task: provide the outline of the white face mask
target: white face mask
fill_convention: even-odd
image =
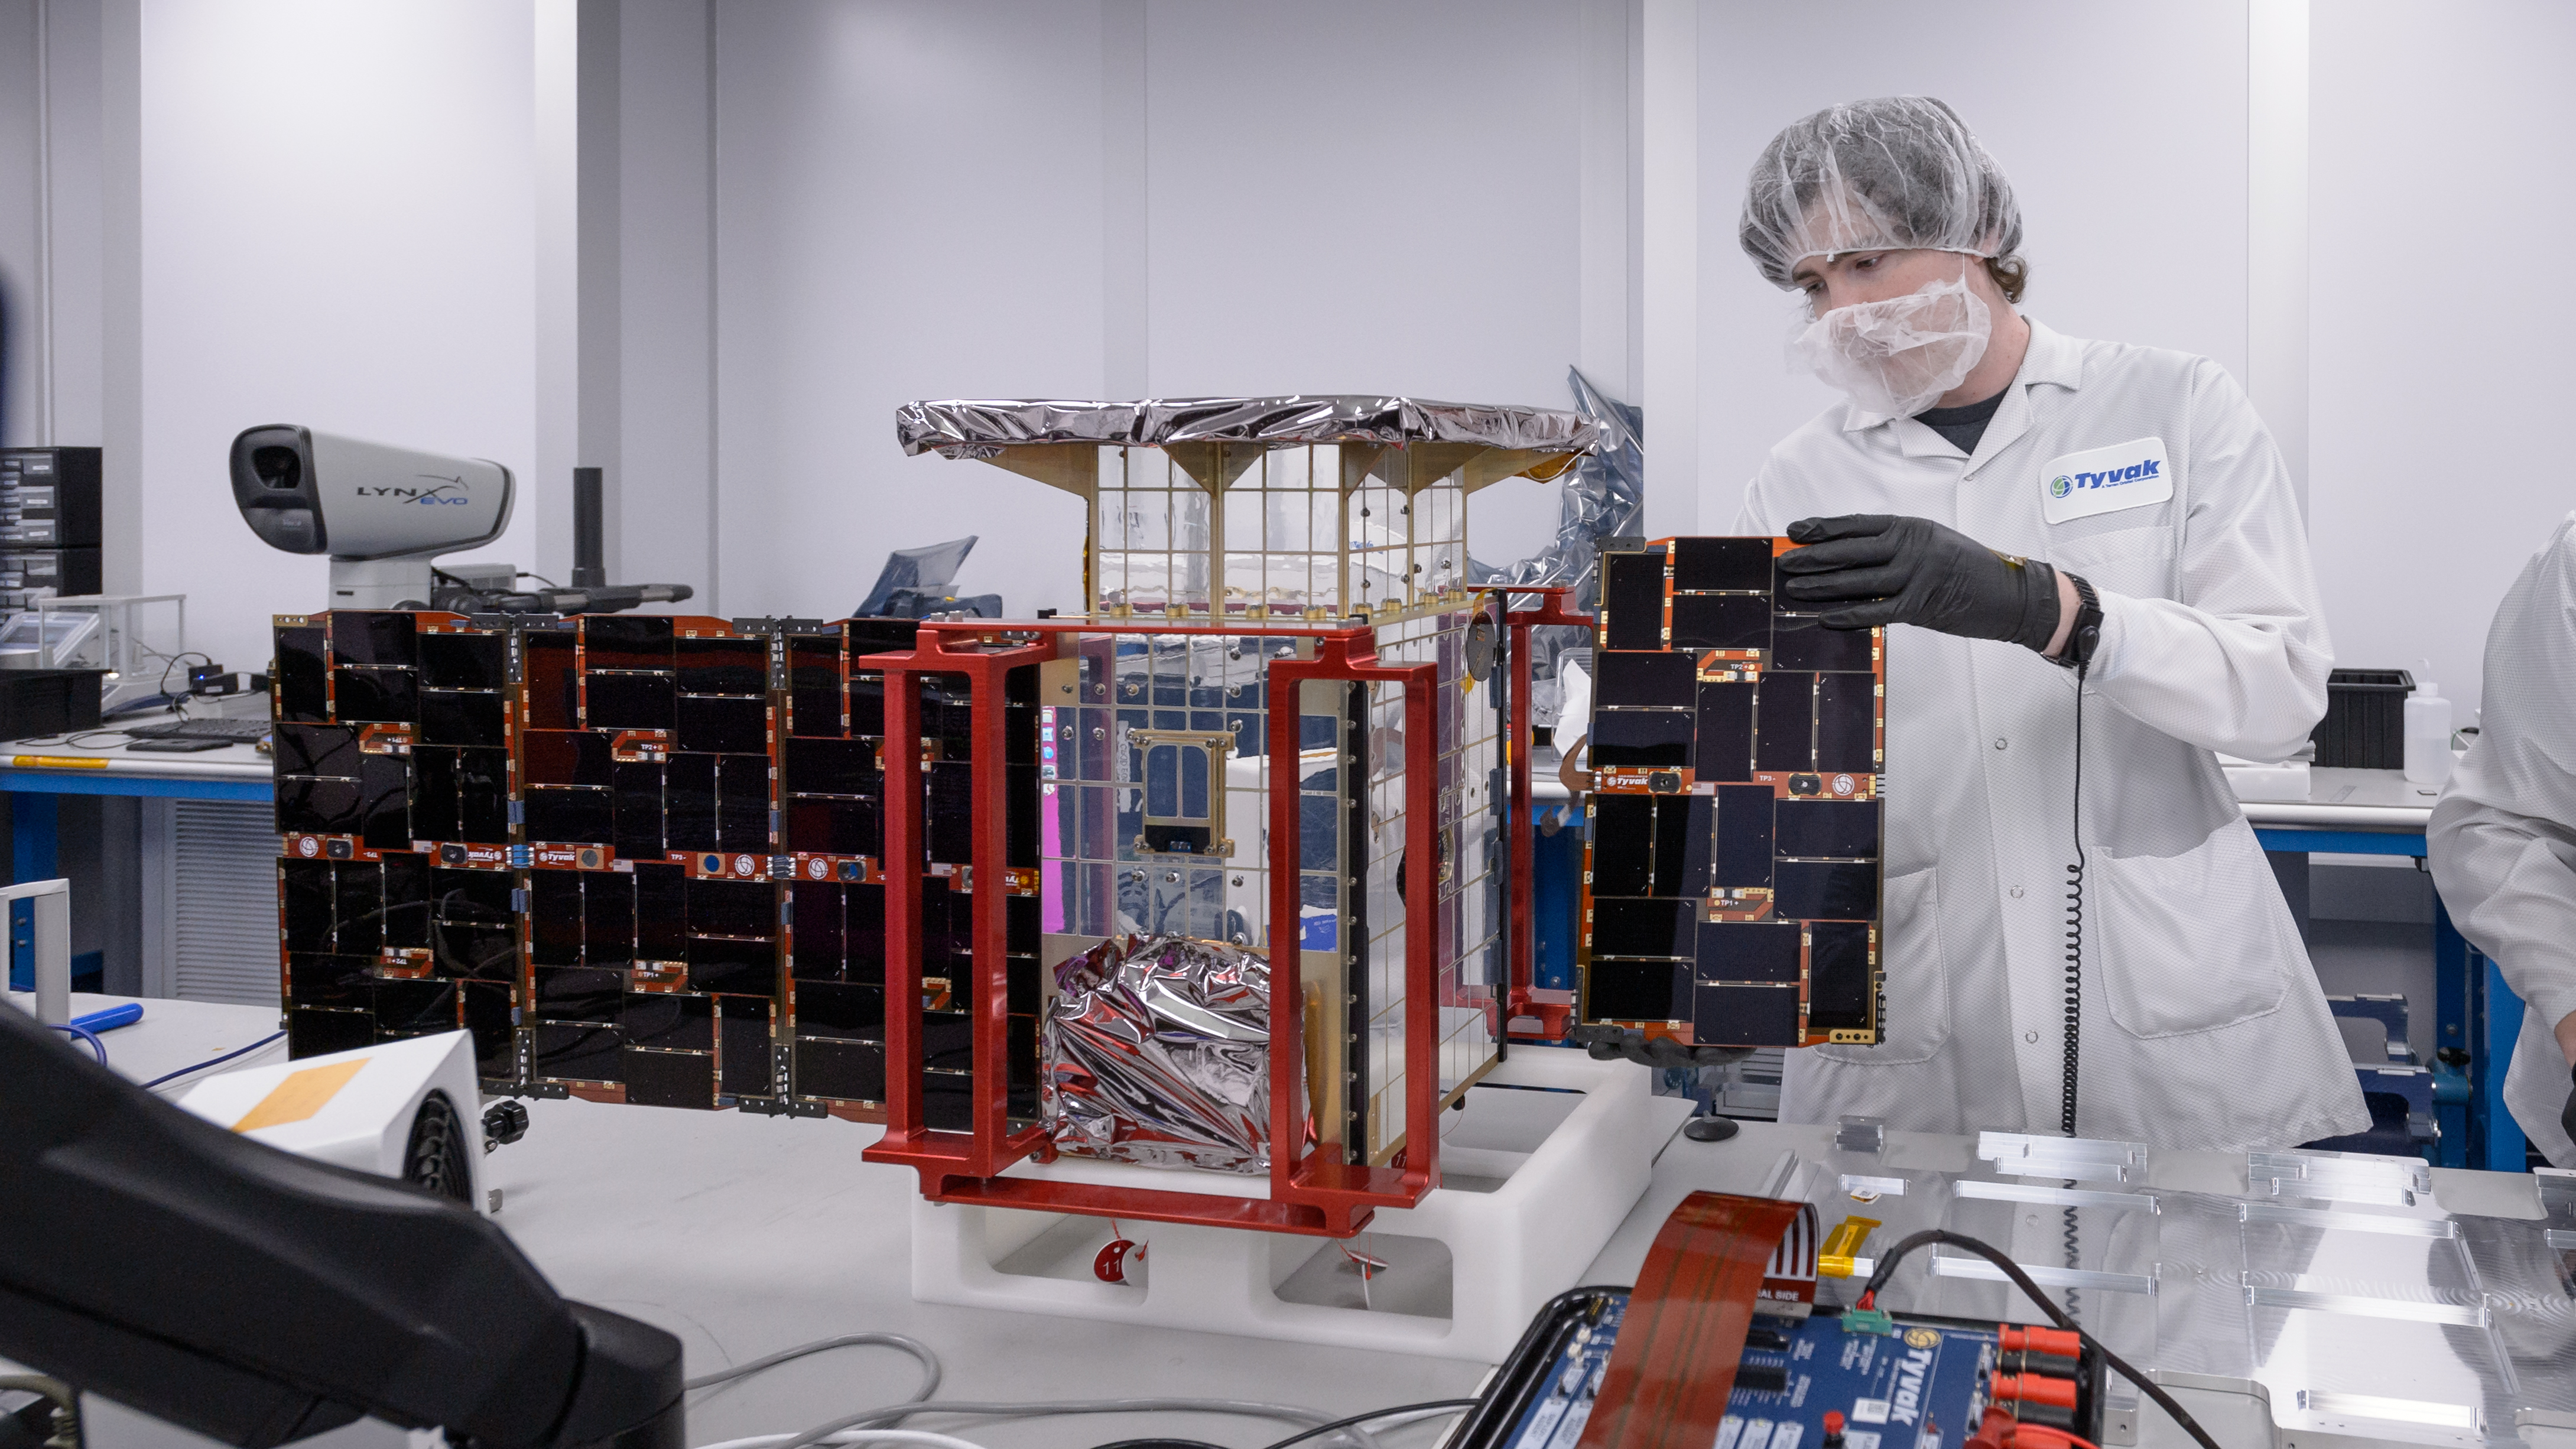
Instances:
[[[1982,358],[1990,340],[1991,312],[1987,304],[1967,287],[1964,271],[1958,280],[1932,282],[1905,296],[1838,307],[1794,330],[1787,344],[1789,367],[1810,372],[1849,395],[1862,411],[1893,417],[1911,417],[1959,385]]]

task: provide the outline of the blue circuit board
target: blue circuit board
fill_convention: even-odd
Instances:
[[[1625,1294],[1611,1299],[1594,1322],[1576,1329],[1572,1338],[1560,1347],[1545,1384],[1503,1442],[1507,1449],[1574,1449],[1599,1391],[1627,1301]]]
[[[1995,1332],[1897,1321],[1891,1333],[1846,1332],[1840,1317],[1819,1313],[1803,1320],[1756,1317],[1714,1449],[1822,1449],[1825,1412],[1838,1409],[1846,1420],[1843,1449],[1951,1449],[1973,1433],[1982,1416],[1999,1340]],[[1559,1347],[1544,1384],[1502,1443],[1509,1449],[1573,1449],[1590,1414],[1623,1319],[1626,1300],[1621,1297]]]

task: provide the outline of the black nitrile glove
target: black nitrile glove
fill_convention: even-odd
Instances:
[[[2056,571],[2046,563],[2007,557],[1950,528],[1923,518],[1883,514],[1800,519],[1789,526],[1788,537],[1802,545],[1777,559],[1789,599],[1800,604],[1848,604],[1820,616],[1826,627],[1852,630],[1903,622],[1962,637],[2002,640],[2045,651],[2061,621]]]
[[[2572,1139],[2576,1139],[2576,1069],[2571,1069],[2571,1091],[2568,1101],[2562,1109],[2561,1122],[2562,1127]]]

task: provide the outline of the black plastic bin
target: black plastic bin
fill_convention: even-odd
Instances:
[[[101,718],[103,671],[0,668],[0,740],[12,740],[98,728]]]
[[[2404,768],[2404,702],[2415,686],[2408,670],[2340,669],[2330,671],[2328,711],[2310,736],[2316,745],[2315,767],[2335,768],[2396,769]]]

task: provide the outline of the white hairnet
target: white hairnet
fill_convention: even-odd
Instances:
[[[1788,125],[1769,144],[1751,171],[1739,231],[1741,245],[1770,282],[1785,288],[1796,263],[1809,256],[1882,248],[1947,250],[1987,257],[2009,256],[2021,243],[2021,216],[2008,179],[1955,112],[1943,102],[1927,97],[1889,97],[1833,106]]]

